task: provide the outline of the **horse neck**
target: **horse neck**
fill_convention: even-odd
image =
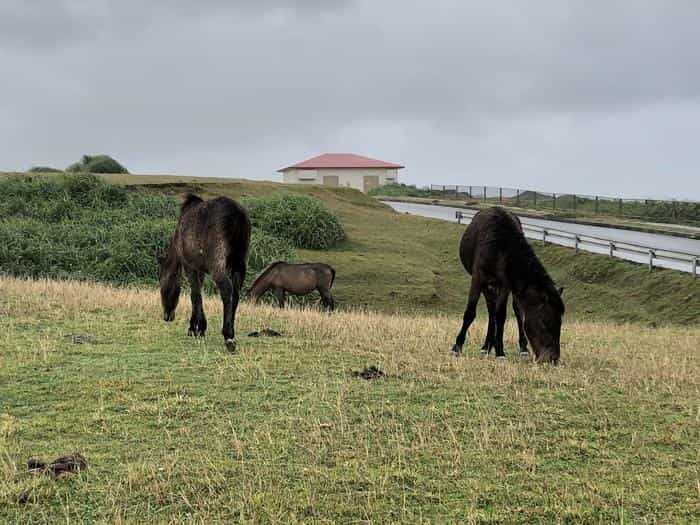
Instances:
[[[256,299],[265,292],[268,288],[271,280],[271,276],[269,272],[267,272],[260,276],[251,286],[249,294],[252,298]]]

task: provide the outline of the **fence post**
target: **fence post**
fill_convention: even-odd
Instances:
[[[653,260],[655,256],[655,251],[651,249],[649,251],[649,271],[651,272],[653,268]]]
[[[597,214],[599,210],[599,198],[597,195],[595,198],[595,213]]]
[[[694,257],[692,263],[692,272],[693,278],[696,278],[697,276],[698,261],[698,257]]]
[[[547,245],[546,244],[546,239],[547,231],[548,230],[544,229],[542,231],[542,238],[543,244]]]
[[[611,258],[614,257],[614,253],[615,245],[611,240],[610,243],[609,255]]]
[[[469,198],[472,199],[473,199],[473,194],[472,187],[470,184],[469,189]]]
[[[578,254],[579,252],[579,248],[580,238],[577,234],[575,237],[575,253]]]
[[[520,190],[518,189],[516,189],[516,204],[519,208],[520,202]]]
[[[483,188],[483,196],[484,202],[487,198],[487,188],[485,185]]]
[[[556,210],[556,193],[551,194],[553,195],[553,210]]]
[[[462,213],[461,211],[457,211],[456,210],[455,215],[457,219],[457,223],[461,225]]]
[[[620,197],[618,200],[618,213],[621,217],[622,215],[622,200]]]
[[[503,204],[502,203],[502,187],[499,187],[499,203]]]

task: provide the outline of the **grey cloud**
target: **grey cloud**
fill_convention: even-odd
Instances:
[[[34,163],[67,163],[86,151],[106,151],[121,155],[134,170],[171,171],[229,175],[225,166],[236,166],[239,175],[269,178],[280,165],[326,150],[353,150],[407,163],[404,178],[421,184],[469,176],[474,183],[511,184],[516,170],[520,185],[560,184],[582,190],[582,173],[589,173],[591,185],[603,185],[611,191],[652,191],[654,175],[669,163],[669,151],[677,161],[665,180],[676,181],[676,194],[700,194],[700,184],[691,177],[700,160],[687,131],[696,131],[693,120],[700,110],[700,68],[698,63],[700,4],[691,1],[543,2],[470,3],[456,0],[421,3],[334,0],[235,2],[152,2],[146,10],[139,1],[100,1],[81,11],[74,2],[40,2],[45,9],[13,7],[0,12],[0,59],[11,82],[0,87],[0,140],[9,146],[3,167],[18,169]],[[647,189],[614,182],[622,168],[634,171]],[[23,42],[2,31],[7,25],[28,38]]]

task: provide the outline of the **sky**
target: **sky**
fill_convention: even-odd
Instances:
[[[419,185],[439,184],[488,185],[631,197],[669,197],[700,200],[700,2],[693,0],[513,1],[275,0],[0,0],[0,171],[25,170],[33,165],[67,166],[84,154],[106,153],[115,157],[133,172],[280,180],[279,168],[325,152],[351,152],[405,165],[399,180]]]

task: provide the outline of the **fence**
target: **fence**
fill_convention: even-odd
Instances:
[[[654,268],[655,260],[666,261],[689,268],[693,278],[697,278],[700,261],[700,255],[666,249],[662,249],[625,241],[613,240],[590,235],[572,233],[562,230],[531,225],[523,223],[523,230],[535,233],[545,244],[549,238],[556,238],[567,241],[558,243],[567,246],[572,246],[577,253],[583,248],[592,246],[604,248],[610,256],[623,258],[621,252],[647,257],[647,263],[650,271]],[[461,211],[455,211],[455,217],[460,224],[465,217],[471,220],[472,214],[466,214]]]
[[[431,196],[449,199],[456,199],[530,209],[549,210],[563,214],[582,215],[605,215],[659,222],[700,226],[700,202],[659,200],[649,199],[628,199],[590,195],[549,193],[540,191],[513,188],[482,186],[440,185],[430,185]]]

